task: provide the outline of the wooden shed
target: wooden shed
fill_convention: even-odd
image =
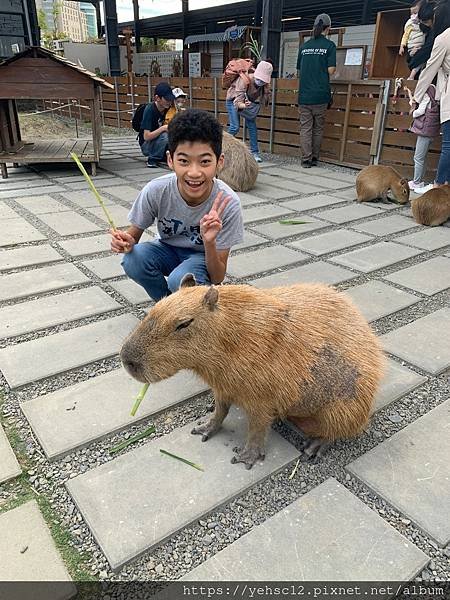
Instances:
[[[96,75],[52,52],[40,47],[31,47],[26,50],[7,59],[0,63],[0,165],[3,178],[7,177],[7,163],[19,164],[68,162],[72,160],[70,156],[71,151],[77,153],[82,162],[91,162],[92,174],[96,174],[96,166],[100,158],[102,143],[100,103],[100,86],[111,89],[112,85]],[[44,139],[22,140],[16,101],[27,99],[57,100],[66,99],[69,103],[74,99],[81,100],[91,110],[92,139]]]

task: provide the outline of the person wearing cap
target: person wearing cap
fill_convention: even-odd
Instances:
[[[256,118],[261,107],[267,105],[270,94],[270,85],[273,68],[272,64],[267,61],[260,61],[254,72],[248,74],[248,84],[243,78],[239,78],[236,84],[236,95],[234,101],[234,105],[238,112],[238,118],[241,110],[249,133],[250,150],[257,162],[262,162],[259,152]]]
[[[178,112],[185,109],[185,103],[187,96],[182,89],[177,87],[172,89],[173,94],[175,99],[174,102],[168,110],[165,116],[164,124],[169,124],[170,122]]]
[[[297,65],[299,84],[300,140],[302,159],[302,167],[309,168],[318,162],[324,127],[326,110],[331,101],[330,77],[336,70],[336,46],[331,40],[327,39],[331,26],[331,19],[328,14],[322,13],[317,16],[314,22],[313,34],[311,38],[300,47],[298,55]]]
[[[175,100],[175,97],[170,86],[167,82],[159,82],[154,89],[154,101],[146,106],[143,116],[139,136],[139,141],[142,153],[148,157],[147,162],[147,166],[151,168],[156,168],[159,162],[165,162],[168,143],[167,124],[163,124],[167,112]]]

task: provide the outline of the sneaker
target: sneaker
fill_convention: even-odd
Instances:
[[[423,185],[422,187],[414,189],[414,193],[419,194],[423,194],[429,191],[434,188],[434,184],[430,184],[426,185]]]
[[[263,161],[263,160],[260,156],[259,154],[255,153],[254,152],[253,156],[256,162],[258,163],[262,163]]]
[[[316,158],[312,158],[311,161],[311,166],[313,167],[317,166],[318,163],[318,159]]]
[[[425,183],[423,182],[416,182],[413,180],[412,180],[408,182],[409,189],[413,191],[415,191],[425,186]]]
[[[148,159],[146,165],[149,168],[158,168],[158,163],[156,161]]]
[[[301,162],[301,166],[304,168],[311,168],[312,166],[312,161],[310,160],[305,160]]]

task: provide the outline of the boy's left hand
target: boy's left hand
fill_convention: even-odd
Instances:
[[[209,213],[205,214],[200,221],[200,232],[204,243],[210,243],[216,240],[217,236],[222,228],[222,216],[225,209],[231,199],[230,196],[223,197],[224,192],[220,191],[216,197]]]

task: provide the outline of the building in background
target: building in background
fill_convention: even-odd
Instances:
[[[39,14],[45,15],[45,26],[48,32],[52,34],[55,39],[65,37],[71,41],[80,42],[86,41],[89,37],[88,31],[87,16],[81,9],[79,3],[68,0],[36,0],[36,7]],[[44,38],[45,32],[41,21],[41,32]]]
[[[96,10],[94,6],[89,2],[80,2],[79,6],[82,12],[86,15],[88,36],[90,38],[97,38],[98,33],[97,26],[97,21]]]
[[[34,0],[0,0],[0,59],[7,58],[15,54],[24,50],[27,46],[34,45],[38,45],[38,31],[37,18]]]

